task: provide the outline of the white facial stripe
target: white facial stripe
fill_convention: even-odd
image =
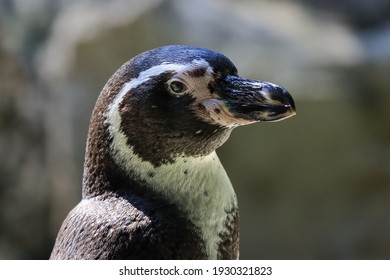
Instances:
[[[137,87],[151,78],[159,75],[166,72],[173,71],[178,73],[187,71],[196,67],[205,67],[209,73],[213,72],[212,68],[207,61],[201,59],[198,60],[193,60],[191,64],[188,65],[164,63],[160,65],[154,66],[140,73],[138,77],[133,79],[126,83],[124,85],[122,89],[115,98],[113,103],[109,107],[109,111],[108,116],[114,115],[116,113],[113,111],[118,111],[120,105],[122,101],[125,94],[132,89]]]
[[[228,218],[226,214],[236,207],[236,197],[232,185],[215,152],[203,157],[178,157],[173,164],[162,165],[156,168],[149,161],[143,161],[138,155],[134,153],[133,148],[127,145],[127,137],[121,129],[121,118],[119,112],[119,107],[126,93],[153,77],[168,71],[182,72],[197,66],[207,67],[208,71],[213,70],[205,60],[194,60],[191,66],[176,64],[162,64],[141,72],[139,76],[126,83],[110,105],[105,115],[105,121],[108,125],[110,136],[112,137],[111,152],[116,163],[129,172],[136,175],[150,187],[159,192],[187,213],[190,219],[199,230],[206,244],[207,255],[211,259],[217,259],[218,245],[220,241],[220,234],[226,233],[225,223]]]

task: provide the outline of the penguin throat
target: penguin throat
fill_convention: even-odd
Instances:
[[[129,100],[124,100],[132,95],[129,92],[150,78],[151,73],[143,73],[138,77],[125,84],[109,105],[104,113],[104,127],[109,140],[108,153],[116,165],[129,177],[129,181],[139,182],[146,190],[159,195],[166,200],[176,205],[197,229],[206,246],[205,250],[210,259],[218,259],[221,242],[221,236],[228,234],[229,230],[226,225],[231,218],[229,213],[236,213],[237,207],[236,196],[230,181],[214,150],[228,138],[231,130],[224,131],[211,141],[205,142],[213,147],[202,153],[193,152],[184,150],[168,150],[169,147],[175,148],[174,142],[161,147],[164,155],[169,157],[163,158],[152,142],[157,140],[152,138],[149,131],[142,131],[143,126],[134,115],[134,122],[131,122],[133,115],[127,116],[121,115],[122,111],[133,112],[132,110],[121,110],[122,104],[129,104]],[[205,131],[194,130],[194,135],[200,134],[216,136]],[[122,122],[124,118],[128,123],[126,128]],[[159,69],[154,69],[153,74]],[[134,123],[138,121],[138,126]]]
[[[236,196],[230,181],[215,152],[213,152],[208,155],[196,157],[179,156],[170,162],[156,166],[149,162],[144,160],[137,155],[131,147],[127,145],[127,139],[125,133],[116,130],[115,133],[110,132],[112,139],[110,153],[115,163],[127,174],[132,177],[131,179],[138,182],[143,182],[143,185],[151,191],[160,195],[181,209],[198,230],[200,235],[205,243],[207,255],[211,259],[216,259],[221,241],[221,236],[227,233],[226,223],[229,219],[229,213],[233,213],[237,206]]]

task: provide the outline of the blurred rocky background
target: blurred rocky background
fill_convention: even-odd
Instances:
[[[218,152],[238,194],[241,218],[241,259],[390,259],[390,0],[297,0],[293,1],[235,0],[112,0],[108,1],[70,0],[0,0],[0,259],[48,259],[58,228],[69,211],[81,198],[81,181],[85,144],[90,115],[98,94],[109,77],[121,64],[142,51],[168,44],[194,45],[214,49],[231,58],[243,76],[274,82],[287,88],[295,98],[298,112],[295,117],[279,123],[262,123],[237,129],[228,141]]]

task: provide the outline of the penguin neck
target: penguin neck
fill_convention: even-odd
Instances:
[[[136,189],[140,192],[158,195],[164,200],[177,206],[195,227],[206,246],[205,250],[210,259],[218,259],[221,242],[221,237],[229,233],[227,226],[235,217],[237,209],[236,196],[231,183],[218,157],[214,151],[207,155],[194,157],[183,156],[177,157],[171,162],[156,166],[135,154],[132,148],[126,144],[126,138],[115,135],[110,138],[105,135],[98,136],[99,132],[106,134],[107,130],[96,128],[90,130],[87,147],[83,181],[83,198],[102,197],[102,198],[124,192],[130,193]]]
[[[158,194],[166,200],[176,205],[195,226],[205,243],[207,253],[209,258],[214,259],[218,258],[218,252],[221,239],[221,235],[225,235],[227,230],[226,225],[229,221],[231,213],[235,213],[237,206],[236,197],[232,185],[215,152],[205,156],[195,157],[178,157],[172,162],[156,167],[150,163],[143,160],[133,153],[132,148],[125,151],[115,153],[114,160],[135,182],[143,182],[145,190]]]

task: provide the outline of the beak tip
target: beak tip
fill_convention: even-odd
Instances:
[[[293,110],[295,115],[296,111],[296,108],[294,100],[291,95],[287,90],[283,89],[284,91],[284,95],[287,99],[290,106]]]
[[[271,101],[272,99],[271,103],[276,101],[277,103],[282,104],[285,108],[285,112],[280,114],[280,120],[296,115],[296,108],[294,100],[289,92],[284,88],[280,86],[270,83],[265,82],[266,84],[265,89],[267,93],[267,97],[268,95]]]

